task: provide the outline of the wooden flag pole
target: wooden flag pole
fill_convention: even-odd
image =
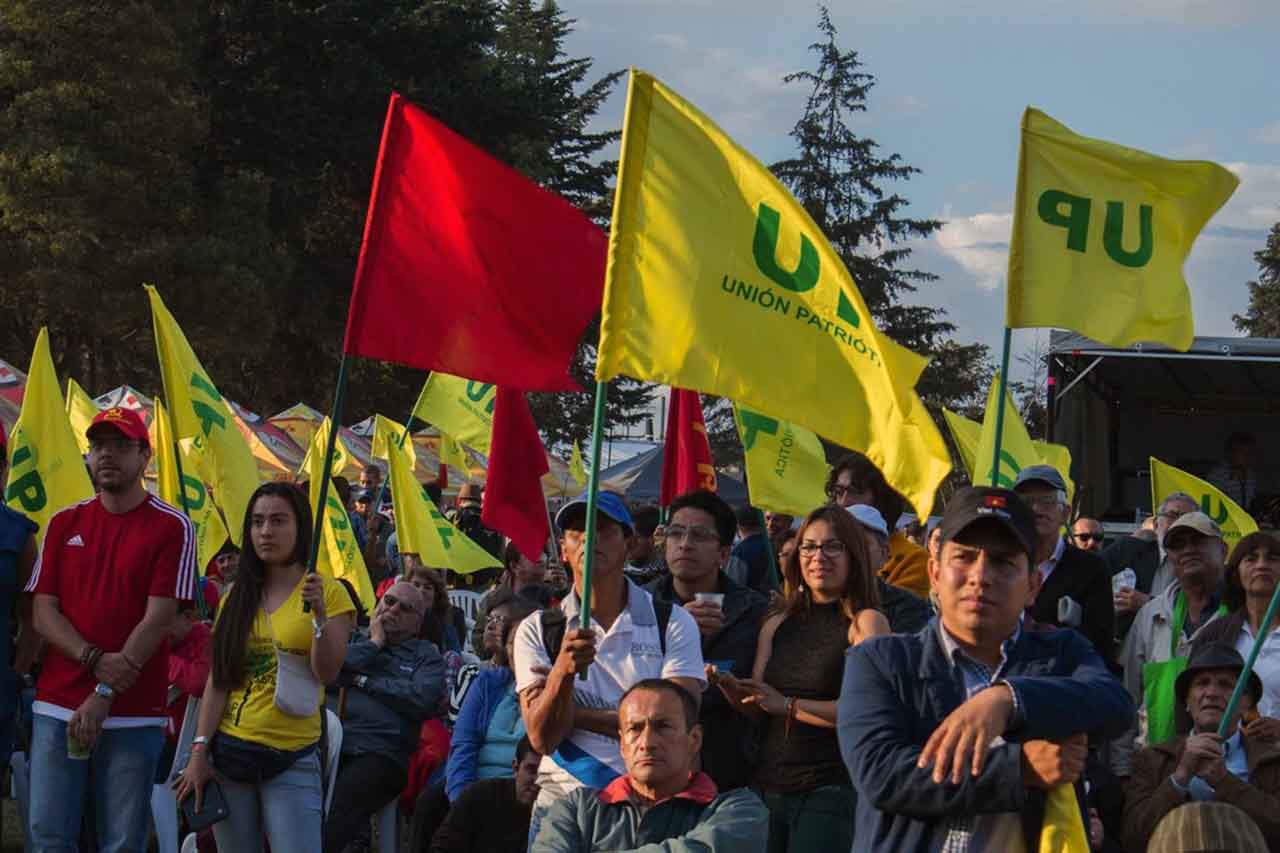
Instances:
[[[1280,586],[1277,586],[1266,611],[1259,630],[1230,698],[1218,728],[1219,737],[1227,738],[1231,720],[1235,715],[1239,701],[1248,682],[1258,655],[1264,643],[1280,602]]]
[[[323,463],[318,505],[313,525],[311,548],[307,568],[307,573],[313,573],[317,570],[318,554],[323,533],[331,471],[332,459],[335,451],[340,419],[343,409],[350,356],[344,351],[340,362],[330,419],[330,426]],[[303,613],[310,612],[310,605],[303,601]]]
[[[996,415],[992,466],[990,476],[990,485],[995,486],[999,483],[999,470],[1006,395],[1011,341],[1011,330],[1007,325],[1004,329],[1002,351],[1001,366],[998,378],[997,410]]]
[[[581,594],[580,627],[589,630],[591,625],[591,586],[596,530],[600,461],[605,408],[607,393],[607,383],[597,381],[591,442],[591,470],[588,476],[587,503],[585,525],[584,561]],[[584,669],[580,674],[580,680],[586,680],[588,673]]]

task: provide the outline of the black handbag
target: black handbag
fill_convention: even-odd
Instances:
[[[210,748],[212,762],[215,769],[230,781],[247,784],[260,784],[268,781],[286,770],[300,759],[308,755],[316,749],[316,743],[293,751],[280,750],[219,732],[213,739]]]
[[[180,806],[188,828],[192,832],[199,832],[229,817],[229,809],[221,786],[216,779],[210,779],[204,787],[201,798],[201,809],[197,812],[195,808],[195,794],[189,794]]]

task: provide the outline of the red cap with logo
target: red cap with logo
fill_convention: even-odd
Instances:
[[[149,447],[149,437],[146,425],[139,413],[131,409],[117,406],[103,410],[96,415],[85,434],[91,437],[96,431],[100,433],[105,431],[109,427],[120,433],[126,438],[138,441],[144,446]]]

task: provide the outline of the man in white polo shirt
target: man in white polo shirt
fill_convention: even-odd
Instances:
[[[563,557],[573,570],[574,588],[558,610],[532,614],[519,626],[514,644],[516,686],[530,742],[543,757],[539,771],[540,794],[534,806],[530,837],[536,835],[540,820],[554,801],[580,786],[603,788],[626,771],[619,747],[617,705],[631,685],[648,678],[669,678],[698,697],[706,685],[697,623],[681,608],[656,603],[650,594],[628,580],[623,570],[634,525],[620,496],[603,491],[599,496],[591,592],[591,630],[583,629],[578,620],[585,555],[586,495],[564,506],[557,515]],[[548,653],[548,645],[559,650],[554,656]],[[577,675],[586,670],[586,681]]]

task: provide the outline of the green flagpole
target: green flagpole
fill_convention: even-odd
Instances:
[[[1229,724],[1235,713],[1240,699],[1247,684],[1257,658],[1264,643],[1280,602],[1280,586],[1277,586],[1266,611],[1258,633],[1252,644],[1250,652],[1238,679],[1218,728],[1218,736],[1227,738]]]
[[[187,496],[179,446],[170,405],[169,406],[166,392],[166,404],[164,408],[169,430],[177,475],[181,508],[184,514],[191,520],[191,513]],[[197,583],[196,606],[201,619],[209,619],[208,605],[203,596],[199,591]],[[205,566],[197,566],[199,578],[204,578]]]
[[[313,526],[311,547],[307,568],[307,573],[313,573],[317,570],[318,554],[323,532],[323,525],[331,475],[331,466],[339,430],[339,422],[342,414],[346,388],[349,357],[345,351],[340,362],[330,419],[330,428],[326,443],[326,450],[323,462],[319,498]],[[310,604],[303,602],[303,613],[310,612]]]
[[[585,553],[581,594],[580,627],[589,630],[591,623],[591,586],[596,528],[600,462],[605,406],[607,395],[607,383],[597,381],[591,442],[591,469],[588,476],[585,540]],[[582,680],[586,680],[587,674],[585,670],[579,675]]]
[[[993,456],[990,478],[990,484],[995,487],[999,481],[999,471],[1005,404],[1007,389],[1008,373],[1011,339],[1011,330],[1007,325],[1004,330],[1000,373],[998,377],[998,387]]]

